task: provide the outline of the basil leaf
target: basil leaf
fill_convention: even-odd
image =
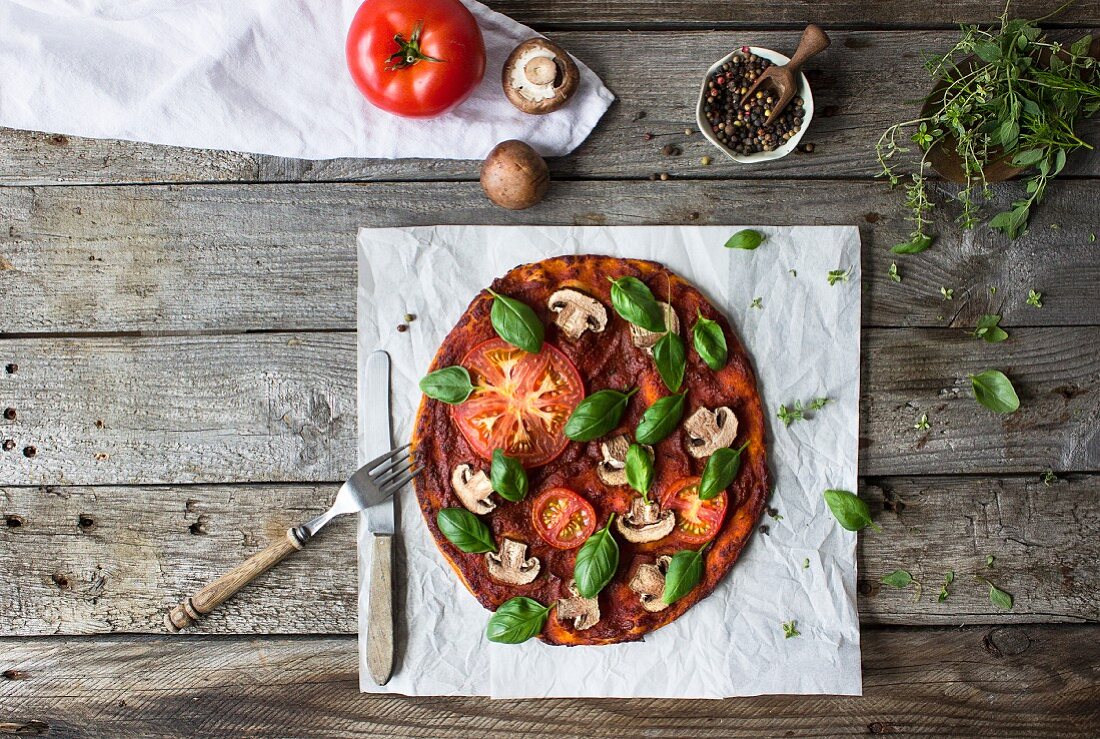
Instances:
[[[676,553],[671,559],[665,579],[664,589],[661,598],[665,603],[671,605],[691,591],[701,581],[704,567],[704,546],[697,550],[683,550]]]
[[[989,583],[990,587],[989,597],[991,602],[1002,609],[1009,610],[1013,607],[1013,597],[1006,592]]]
[[[636,387],[625,393],[611,389],[602,390],[590,395],[580,402],[573,411],[564,428],[565,436],[574,441],[588,441],[607,434],[617,427],[626,408],[630,397],[637,391]]]
[[[685,403],[685,393],[662,397],[654,402],[645,412],[635,432],[635,438],[639,443],[651,445],[655,444],[666,438],[674,431],[682,416]]]
[[[626,276],[612,281],[611,294],[613,308],[624,320],[652,332],[661,333],[666,331],[664,313],[648,287],[635,277]]]
[[[727,447],[716,450],[707,460],[698,489],[698,497],[702,500],[708,500],[715,497],[731,485],[739,471],[741,463],[741,452],[746,448],[748,441],[743,446],[735,450]]]
[[[540,353],[544,337],[544,326],[531,307],[520,301],[489,290],[494,299],[491,311],[491,323],[498,336],[510,344],[533,354]]]
[[[489,619],[485,634],[490,642],[513,644],[521,643],[539,634],[542,630],[552,606],[543,606],[538,602],[528,597],[519,596],[510,599],[502,604]]]
[[[581,547],[576,557],[574,569],[574,577],[578,593],[584,598],[594,598],[608,584],[616,572],[619,561],[619,547],[612,535],[610,526],[614,517],[612,513],[606,526],[589,537]]]
[[[983,406],[998,413],[1007,414],[1012,413],[1019,409],[1020,401],[1010,380],[1001,372],[997,370],[987,370],[979,374],[970,376],[976,399]]]
[[[831,512],[843,528],[849,531],[858,531],[869,525],[878,530],[882,531],[871,519],[870,510],[866,503],[857,496],[849,491],[831,489],[825,491],[824,498]]]
[[[497,548],[491,532],[486,524],[465,508],[444,508],[437,513],[437,523],[441,531],[448,540],[463,552],[470,553],[495,552]]]
[[[990,343],[998,343],[1008,339],[1008,334],[997,325],[1001,319],[1001,315],[991,314],[985,314],[980,317],[974,333],[976,337],[981,338]]]
[[[725,334],[717,322],[703,317],[700,312],[693,328],[693,343],[696,351],[711,370],[718,371],[724,367],[728,358],[728,349]]]
[[[680,336],[672,331],[667,331],[652,348],[653,355],[658,371],[669,390],[676,393],[681,387],[686,368],[686,352],[684,344]]]
[[[752,229],[743,229],[733,234],[725,243],[726,248],[746,250],[754,250],[763,242],[765,238],[764,234]]]
[[[898,254],[914,254],[922,252],[930,247],[934,241],[934,237],[926,234],[917,234],[912,236],[910,240],[906,242],[899,243],[890,248],[892,252]]]
[[[880,581],[883,584],[899,589],[903,589],[909,586],[913,581],[912,574],[905,570],[897,570],[884,576]]]
[[[1046,149],[1031,149],[1018,152],[1012,159],[1012,166],[1022,168],[1027,168],[1036,164],[1046,156]]]
[[[652,484],[654,473],[653,460],[649,451],[642,445],[635,443],[630,446],[625,457],[625,472],[629,486],[638,492],[648,501],[648,492]]]
[[[429,397],[448,404],[460,404],[467,399],[474,390],[468,370],[461,366],[450,366],[428,374],[420,380],[419,387],[422,392]]]
[[[528,491],[528,479],[525,469],[518,460],[507,456],[498,448],[493,451],[490,473],[490,477],[492,489],[504,498],[512,502],[518,502],[524,499]]]

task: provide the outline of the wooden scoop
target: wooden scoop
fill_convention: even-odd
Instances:
[[[775,100],[771,107],[771,112],[764,124],[770,126],[779,115],[796,95],[799,86],[797,76],[803,64],[812,57],[827,48],[831,42],[827,34],[817,25],[809,24],[804,31],[795,54],[786,65],[781,66],[773,64],[764,70],[740,101],[742,105],[763,85],[770,89]]]

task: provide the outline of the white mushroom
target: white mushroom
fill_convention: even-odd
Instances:
[[[632,339],[635,346],[642,349],[648,354],[652,354],[652,348],[664,334],[650,331],[631,323],[630,330]],[[679,321],[675,311],[669,303],[659,302],[663,312],[666,329],[674,333],[679,333],[680,327]]]
[[[667,608],[668,604],[662,600],[666,574],[672,558],[666,555],[657,558],[655,564],[643,564],[638,567],[627,587],[639,594],[641,604],[645,610],[652,612],[658,612]]]
[[[540,572],[540,562],[536,557],[526,558],[527,547],[525,543],[506,538],[501,545],[499,552],[490,552],[486,553],[487,564],[490,576],[494,579],[511,585],[524,585],[533,581]]]
[[[665,537],[671,533],[675,525],[675,516],[672,510],[661,511],[659,504],[655,502],[648,503],[640,496],[634,499],[630,510],[627,514],[616,519],[616,526],[625,540],[635,543],[644,543],[656,541]]]
[[[567,582],[567,589],[571,593],[571,597],[558,600],[556,612],[559,620],[573,619],[573,627],[578,630],[585,630],[595,625],[600,620],[600,612],[597,598],[585,598],[580,595],[576,588],[574,579]]]
[[[685,421],[684,428],[688,436],[688,449],[691,455],[697,458],[708,457],[718,449],[731,446],[737,436],[738,422],[736,416],[730,408],[724,406],[711,410],[701,406]]]
[[[624,435],[618,435],[604,442],[601,442],[600,447],[603,458],[597,467],[597,474],[601,481],[610,486],[619,486],[628,484],[625,469],[625,458],[630,445],[628,438]]]
[[[473,513],[479,515],[484,515],[495,509],[496,504],[488,499],[493,491],[490,480],[484,471],[479,470],[475,473],[470,464],[460,464],[454,468],[451,478],[452,488],[464,506]]]
[[[562,289],[552,293],[547,305],[556,315],[553,321],[569,339],[576,340],[588,329],[598,334],[605,329],[607,322],[607,311],[603,304],[591,297],[574,289]]]
[[[532,38],[518,45],[505,61],[502,72],[503,89],[509,101],[521,111],[532,114],[545,114],[561,108],[576,91],[579,81],[579,72],[572,58],[559,46],[543,38]]]

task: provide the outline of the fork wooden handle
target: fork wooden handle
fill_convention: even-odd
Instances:
[[[832,43],[825,31],[815,24],[809,24],[804,31],[797,50],[785,67],[793,74],[796,74],[803,64],[813,56],[827,48]]]
[[[254,555],[216,580],[206,585],[196,593],[169,610],[165,619],[166,626],[173,634],[193,625],[234,595],[247,584],[269,570],[289,555],[301,549],[303,545],[292,529],[288,529],[285,537]]]

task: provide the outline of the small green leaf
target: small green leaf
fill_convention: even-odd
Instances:
[[[539,634],[544,626],[549,612],[553,606],[544,606],[531,598],[519,596],[504,602],[489,619],[486,631],[486,635],[489,641],[500,643],[514,644],[521,643]]]
[[[544,336],[544,327],[532,308],[525,303],[489,290],[494,299],[490,316],[492,325],[498,336],[508,343],[532,354],[541,352]]]
[[[891,280],[899,283],[903,280],[899,273],[898,268],[896,262],[892,262],[888,271],[888,275]]]
[[[1013,606],[1013,597],[1008,593],[1000,589],[990,582],[986,581],[990,585],[989,600],[995,605],[1006,610],[1010,610]]]
[[[1045,149],[1031,149],[1019,152],[1012,158],[1012,166],[1020,168],[1026,168],[1035,165],[1047,155]]]
[[[807,556],[807,558],[804,558],[802,565],[803,570],[804,569],[808,569],[810,566],[810,560]]]
[[[732,235],[725,243],[726,248],[746,250],[754,250],[763,242],[765,238],[764,234],[751,229],[743,229]]]
[[[848,282],[852,271],[850,267],[846,270],[840,269],[828,271],[827,280],[829,285],[832,286],[839,282]]]
[[[808,406],[810,410],[814,410],[815,411],[820,410],[826,406],[832,400],[827,397],[819,397],[813,399]]]
[[[661,600],[671,605],[690,592],[701,580],[704,568],[704,546],[697,550],[682,550],[676,553],[671,559],[665,579],[664,589]]]
[[[686,369],[686,350],[683,341],[679,335],[671,331],[667,331],[656,343],[652,349],[653,357],[659,373],[666,386],[671,392],[677,392],[681,387]]]
[[[732,484],[738,474],[741,464],[741,453],[747,446],[748,442],[735,450],[727,447],[718,449],[708,458],[702,474],[698,489],[698,497],[702,500],[708,500],[717,496]]]
[[[528,477],[522,464],[516,459],[505,455],[501,449],[495,449],[492,456],[490,475],[492,489],[503,498],[512,502],[518,502],[524,499],[528,491]]]
[[[472,553],[495,552],[497,548],[488,526],[465,508],[443,508],[437,514],[437,524],[440,530],[448,540],[463,552]]]
[[[1029,289],[1029,294],[1026,302],[1030,306],[1038,308],[1043,308],[1042,297],[1042,293],[1033,289]]]
[[[797,620],[791,620],[782,623],[782,626],[785,639],[802,636],[797,629]]]
[[[429,397],[448,404],[459,404],[467,400],[474,389],[469,373],[463,366],[450,366],[428,374],[420,380],[419,387],[422,392]]]
[[[831,489],[825,491],[824,498],[831,512],[843,528],[849,531],[858,531],[869,525],[877,530],[881,530],[871,519],[870,510],[866,503],[857,496],[849,491]]]
[[[627,276],[612,281],[611,294],[613,308],[624,320],[654,333],[662,333],[666,331],[664,312],[647,285],[635,277]]]
[[[652,454],[642,445],[635,443],[630,445],[625,457],[625,472],[629,486],[640,494],[648,502],[648,493],[653,481],[654,471]]]
[[[990,554],[986,558],[986,566],[990,568],[994,567],[995,560],[995,556]]]
[[[701,311],[693,328],[693,342],[695,350],[711,370],[718,371],[726,365],[728,358],[728,350],[725,335],[720,325],[715,321],[703,317]]]
[[[1008,339],[1008,334],[997,325],[1001,319],[1001,315],[991,314],[984,314],[979,320],[974,335],[990,343],[998,343]]]
[[[611,389],[601,390],[590,395],[580,402],[573,411],[564,428],[565,436],[574,441],[588,441],[607,434],[617,427],[632,395],[637,392],[636,388],[624,393]]]
[[[611,532],[611,524],[615,514],[612,513],[606,526],[592,534],[583,544],[577,554],[574,567],[574,577],[578,593],[584,598],[594,598],[610,581],[618,568],[619,558],[619,547]]]
[[[1030,213],[1030,207],[1026,204],[1015,207],[1011,210],[1000,213],[994,216],[989,223],[990,227],[1000,231],[1012,239],[1017,238],[1022,232],[1027,223]]]
[[[668,437],[675,429],[682,416],[685,403],[685,394],[681,393],[657,399],[645,412],[635,432],[635,438],[639,443],[653,445]]]
[[[911,574],[905,570],[897,570],[882,577],[880,583],[899,589],[903,589],[909,586],[914,580]]]
[[[899,243],[890,248],[892,252],[898,254],[915,254],[923,252],[931,246],[935,237],[925,234],[912,234],[909,241]]]
[[[970,376],[976,399],[983,406],[998,413],[1007,414],[1012,413],[1019,409],[1020,401],[1011,381],[1001,372],[997,370],[987,370],[976,375]]]

